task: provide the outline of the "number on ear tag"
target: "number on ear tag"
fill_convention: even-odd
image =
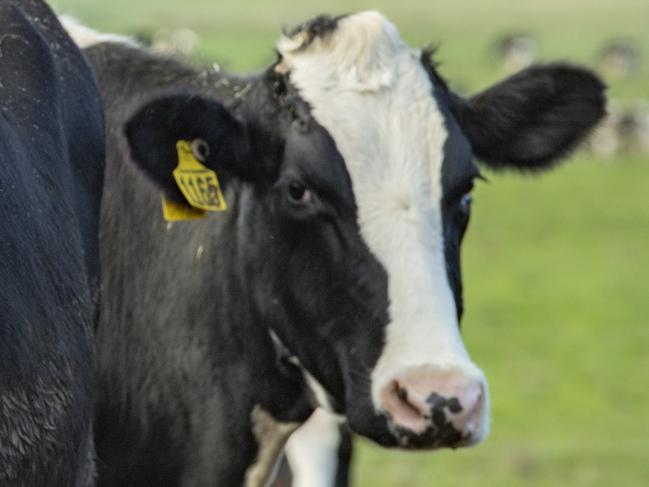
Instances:
[[[198,161],[194,155],[189,141],[179,140],[176,144],[179,162],[177,167],[173,172],[174,178],[180,190],[192,207],[202,210],[208,211],[221,212],[227,210],[227,205],[220,187],[217,175],[214,171],[204,166]]]

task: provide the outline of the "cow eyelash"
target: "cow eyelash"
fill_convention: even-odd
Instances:
[[[472,179],[471,181],[464,185],[459,186],[452,191],[447,198],[449,202],[457,202],[462,200],[466,195],[470,195],[474,188],[474,183]]]
[[[488,183],[489,181],[483,174],[478,171],[466,184],[460,186],[451,193],[451,199],[456,201],[459,200],[461,201],[464,197],[468,195],[470,196],[475,187],[476,181]],[[470,201],[473,201],[472,197]]]

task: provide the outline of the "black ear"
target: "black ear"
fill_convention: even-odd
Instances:
[[[201,138],[207,145],[203,165],[217,172],[222,186],[227,185],[231,179],[254,179],[249,136],[245,126],[233,117],[225,107],[216,101],[199,96],[184,94],[172,94],[155,99],[140,108],[127,123],[125,131],[129,143],[132,159],[169,197],[177,201],[183,201],[183,197],[174,180],[172,174],[178,163],[176,144],[180,140],[193,141]]]
[[[470,140],[475,155],[490,166],[496,168],[512,168],[530,171],[546,169],[573,149],[605,115],[605,84],[587,69],[564,64],[549,64],[530,67],[516,74],[481,93],[468,99],[454,98],[454,112],[464,132]]]

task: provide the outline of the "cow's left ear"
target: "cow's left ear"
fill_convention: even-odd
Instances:
[[[213,100],[200,96],[184,94],[172,94],[157,98],[147,103],[137,111],[127,123],[125,130],[133,160],[169,197],[180,202],[183,197],[173,177],[173,171],[178,166],[179,158],[177,145],[179,141],[194,142],[194,151],[204,166],[218,172],[221,185],[227,185],[231,179],[251,180],[255,178],[254,168],[252,164],[250,137],[244,124],[234,118],[224,106]]]
[[[605,115],[605,84],[589,70],[565,64],[549,64],[530,67],[518,73],[477,95],[467,99],[456,97],[453,101],[453,110],[464,132],[470,140],[475,155],[489,166],[496,168],[511,168],[530,171],[540,170],[548,168],[574,148]]]

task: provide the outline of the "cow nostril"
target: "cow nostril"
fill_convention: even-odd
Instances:
[[[408,396],[408,392],[406,388],[401,386],[398,381],[395,381],[393,386],[396,393],[397,398],[401,403],[401,405],[411,410],[415,415],[421,415],[421,411],[416,405],[409,401]]]
[[[383,401],[385,409],[394,424],[412,431],[421,433],[427,429],[430,421],[430,417],[427,413],[427,408],[423,408],[418,405],[409,394],[408,389],[395,380],[384,390]]]
[[[407,390],[399,385],[398,382],[395,382],[394,387],[396,388],[397,394],[400,399],[405,402],[407,402]]]

